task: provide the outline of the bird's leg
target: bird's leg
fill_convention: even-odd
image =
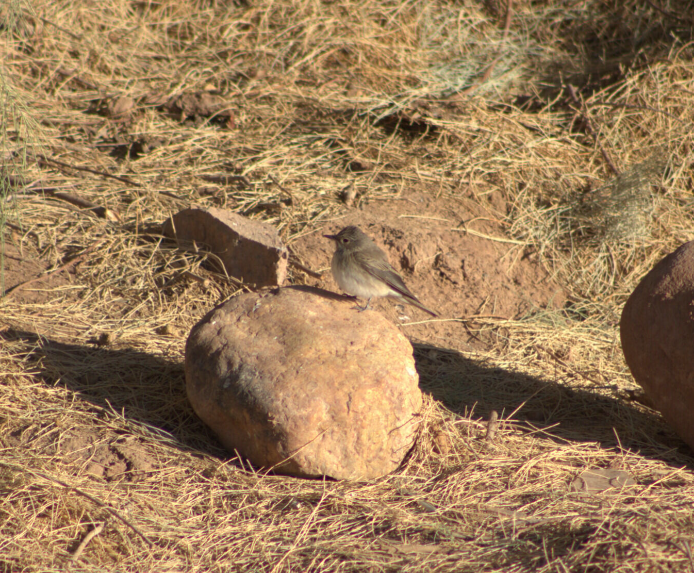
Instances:
[[[362,312],[366,310],[370,310],[370,306],[371,298],[373,297],[369,297],[365,306],[361,307],[357,305],[357,307],[356,308],[360,311],[358,312]]]

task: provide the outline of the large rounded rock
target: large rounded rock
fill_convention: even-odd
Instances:
[[[694,343],[694,241],[685,244],[659,262],[644,278],[629,298],[623,310],[620,323],[621,342],[626,361],[635,379],[644,389],[647,396],[679,435],[694,449]]]
[[[192,330],[187,342],[185,365],[188,396],[196,412],[216,433],[227,449],[237,451],[258,466],[297,476],[328,476],[339,479],[370,479],[389,473],[397,467],[413,443],[422,398],[410,343],[397,328],[375,311],[358,312],[344,297],[316,289],[298,287],[281,289],[266,294],[248,293],[235,298],[209,313]]]

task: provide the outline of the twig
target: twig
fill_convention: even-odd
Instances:
[[[158,193],[165,196],[169,197],[175,200],[180,202],[184,202],[184,200],[173,193],[163,190],[159,190]]]
[[[520,241],[512,239],[508,239],[484,234],[480,232],[471,229],[463,228],[464,229],[457,228],[453,228],[450,230],[468,234],[479,237],[485,239],[498,242],[507,243],[526,246],[531,244],[524,241]]]
[[[38,471],[33,470],[9,463],[0,461],[0,465],[17,470],[22,471],[58,484],[86,498],[106,510],[131,529],[146,542],[148,546],[152,547],[153,543],[134,525],[128,520],[122,516],[114,509],[109,505],[88,493],[57,478],[50,476]]]
[[[112,221],[116,221],[120,220],[119,215],[114,211],[102,206],[100,206],[87,200],[71,194],[59,192],[48,192],[49,195],[65,201],[82,208],[88,209],[101,218],[104,218]]]
[[[290,254],[289,263],[293,266],[304,272],[310,276],[314,278],[322,278],[323,274],[312,270],[304,265],[298,261],[298,258],[294,254]]]
[[[129,178],[120,176],[116,176],[101,170],[97,170],[86,167],[74,166],[42,155],[38,155],[39,162],[53,163],[53,164],[71,169],[92,173],[103,177],[117,180],[135,187],[141,187],[141,184],[138,183]]]
[[[467,323],[479,321],[481,319],[488,319],[508,321],[513,320],[509,317],[490,314],[487,315],[483,314],[477,314],[466,317],[446,318],[437,318],[414,322],[403,323],[399,326],[410,326],[414,325],[435,323],[450,322],[459,322],[464,324],[467,330]],[[475,336],[469,331],[467,332],[472,336]]]
[[[236,185],[240,189],[250,187],[250,183],[246,177],[242,175],[229,175],[207,174],[202,174],[197,176],[202,180],[226,186]]]
[[[102,522],[97,525],[89,532],[86,535],[74,552],[71,558],[72,561],[77,561],[86,547],[93,538],[98,535],[102,532],[104,528],[106,523]]]
[[[489,419],[487,423],[487,431],[484,439],[486,443],[487,442],[492,442],[498,429],[498,414],[496,410],[492,410]]]
[[[23,192],[43,193],[52,197],[63,200],[81,208],[88,209],[95,213],[97,216],[111,220],[120,220],[119,214],[105,207],[100,206],[87,200],[72,194],[61,192],[64,187],[36,187],[37,184],[43,184],[40,180],[27,185],[23,186]],[[21,179],[13,176],[8,176],[7,178],[10,184],[16,186],[22,186]],[[75,187],[75,185],[71,185],[67,187]]]
[[[161,288],[163,289],[168,288],[173,285],[178,283],[187,278],[199,283],[199,284],[203,285],[203,288],[208,288],[210,285],[210,280],[200,276],[188,270],[184,270],[183,272],[179,273],[164,283]]]
[[[47,195],[67,202],[78,207],[89,210],[99,217],[114,221],[119,221],[120,217],[116,212],[104,207],[72,194],[59,192],[55,192],[54,190],[48,188],[44,188],[39,190],[42,191]]]
[[[294,196],[291,191],[290,191],[280,184],[277,180],[273,175],[269,174],[268,177],[276,186],[290,198],[292,206],[295,202],[297,202]]]
[[[511,519],[516,523],[520,525],[527,525],[529,526],[555,522],[565,520],[565,516],[554,516],[542,518],[535,518],[529,517],[527,513],[520,511],[509,510],[502,508],[485,507],[481,506],[475,509],[481,514],[495,515],[500,519],[504,518]]]
[[[68,262],[61,266],[45,274],[40,275],[28,280],[13,286],[5,292],[3,298],[7,298],[16,291],[26,287],[31,284],[44,279],[52,275],[69,269],[83,260],[90,253],[103,243],[103,239],[89,247],[79,255],[73,258]]]
[[[651,6],[654,9],[667,17],[671,18],[677,21],[687,25],[691,24],[691,20],[687,20],[680,17],[659,7],[649,0],[645,0],[647,4]]]
[[[584,105],[578,97],[575,88],[570,84],[567,86],[569,94],[572,99],[579,107],[579,111],[585,122],[587,130],[593,139],[596,145],[600,151],[603,157],[615,175],[619,175],[620,173],[605,149],[602,146],[599,140],[597,133],[593,127],[592,122],[588,114],[584,109]]]
[[[75,34],[68,30],[41,16],[37,16],[39,20],[40,20],[46,24],[50,25],[54,27],[58,30],[68,35],[74,39],[80,41],[82,40],[82,36]]]
[[[25,233],[29,235],[33,235],[37,240],[39,239],[37,233],[33,231],[24,229],[24,228],[9,221],[5,221],[5,225],[10,228],[20,233]],[[4,253],[4,256],[10,256],[6,253]]]
[[[287,457],[281,461],[268,468],[263,468],[263,475],[267,475],[277,467],[282,465],[289,461],[302,451],[312,444],[315,441],[323,436],[330,428],[326,428],[312,439],[300,447],[298,448]]]

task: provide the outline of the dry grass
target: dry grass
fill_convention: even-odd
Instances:
[[[17,16],[16,26],[0,30],[3,193],[4,240],[56,268],[100,241],[70,280],[57,283],[36,303],[12,296],[1,299],[0,396],[0,571],[97,570],[142,571],[675,571],[692,569],[692,455],[652,410],[627,399],[633,386],[619,348],[617,324],[624,299],[656,260],[692,236],[692,160],[694,109],[693,21],[689,2],[517,2],[506,32],[504,2],[382,1],[369,0],[224,2],[212,0],[35,2],[0,6],[0,17]],[[210,307],[236,291],[233,282],[206,269],[203,253],[182,253],[159,239],[158,226],[169,214],[191,204],[226,207],[275,224],[288,244],[343,214],[339,194],[349,182],[357,185],[359,204],[396,198],[406,188],[448,197],[465,195],[479,201],[499,190],[510,208],[499,215],[511,239],[532,244],[538,259],[566,289],[570,303],[565,310],[474,324],[492,343],[475,355],[418,342],[415,353],[427,398],[422,435],[401,470],[373,483],[339,483],[260,475],[242,459],[229,459],[186,403],[182,365],[185,333]],[[202,91],[221,95],[231,116],[181,118],[162,107],[171,98]],[[620,491],[589,494],[572,491],[569,484],[586,468],[625,469],[636,483]],[[54,197],[56,190],[80,196],[118,215],[103,219]],[[655,173],[629,179],[629,169],[656,153],[665,159]],[[484,440],[489,411],[502,403],[501,423],[493,441]],[[117,117],[112,106],[123,97],[134,98],[134,112]],[[122,179],[38,160],[38,154]],[[84,447],[67,457],[64,451],[80,437]],[[89,468],[101,462],[119,471],[96,473]],[[185,280],[184,270],[209,279],[209,283]],[[99,524],[106,524],[84,547],[79,544]],[[635,197],[619,212],[623,190]],[[219,174],[233,179],[228,187],[217,183]],[[627,177],[616,178],[606,157]],[[610,223],[627,219],[627,233]],[[107,333],[108,345],[94,344]]]

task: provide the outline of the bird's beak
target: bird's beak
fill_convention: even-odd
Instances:
[[[322,235],[326,238],[333,240],[337,240],[337,235]]]

